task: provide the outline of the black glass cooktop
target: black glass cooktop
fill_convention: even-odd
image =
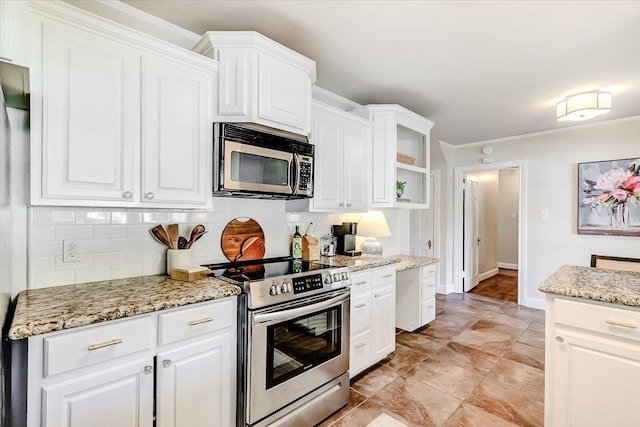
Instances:
[[[329,268],[329,266],[315,262],[306,261],[289,257],[280,257],[278,258],[270,258],[259,260],[254,260],[231,263],[223,263],[203,265],[209,268],[213,276],[233,282],[240,283],[251,281],[263,280],[267,278],[271,278],[284,276]]]

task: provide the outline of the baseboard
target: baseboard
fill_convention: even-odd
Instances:
[[[485,280],[498,274],[499,274],[499,272],[498,268],[494,268],[494,269],[487,271],[478,275],[478,278],[479,282]]]
[[[498,262],[497,265],[498,268],[514,270],[518,270],[518,264]]]
[[[453,284],[443,285],[439,284],[436,288],[436,292],[442,294],[447,295],[454,292],[454,286]]]
[[[525,300],[523,304],[524,305],[531,308],[539,309],[544,310],[545,308],[545,300],[543,299],[533,298],[529,298],[525,297]]]

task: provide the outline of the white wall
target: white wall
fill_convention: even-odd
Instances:
[[[498,229],[497,244],[497,257],[498,267],[503,268],[513,268],[517,269],[518,259],[518,231],[519,181],[519,174],[518,170],[499,170],[499,188]]]
[[[453,167],[481,165],[481,146],[488,145],[493,147],[492,159],[496,162],[526,160],[527,177],[520,177],[525,180],[527,197],[526,202],[527,226],[524,237],[526,244],[526,275],[523,282],[526,305],[542,307],[544,296],[537,289],[538,285],[559,267],[565,264],[588,266],[592,253],[632,257],[637,257],[640,241],[639,237],[597,236],[577,235],[577,163],[582,162],[637,157],[640,144],[640,117],[625,119],[574,126],[558,131],[552,131],[466,145],[454,149]],[[451,218],[452,214],[444,215],[447,232],[453,227]],[[549,210],[550,220],[541,220],[541,210]],[[449,275],[454,275],[448,262]]]
[[[479,188],[479,214],[478,218],[479,222],[478,227],[480,241],[479,250],[479,274],[483,274],[488,273],[497,268],[497,255],[498,241],[497,243],[499,191],[498,170],[474,173],[472,175],[478,178]]]

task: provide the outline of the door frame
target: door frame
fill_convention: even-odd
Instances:
[[[463,258],[463,223],[464,219],[463,212],[463,191],[464,186],[463,179],[469,174],[485,171],[515,168],[519,170],[519,202],[518,225],[518,305],[527,305],[526,292],[526,285],[527,269],[526,262],[527,198],[526,187],[527,175],[526,170],[527,160],[516,160],[510,161],[454,167],[454,211],[453,244],[453,293],[463,293],[463,287],[464,267],[462,262]]]
[[[473,191],[472,185],[470,185],[470,181],[475,182],[478,190],[477,199],[477,204],[479,204],[480,190],[478,177],[470,173],[464,174],[463,197],[462,203],[463,227],[462,236],[463,240],[462,247],[464,252],[462,269],[465,273],[462,278],[462,286],[463,292],[468,292],[476,286],[480,282],[479,261],[476,265],[476,258],[480,256],[479,242],[474,242],[474,229],[477,233],[480,227],[479,206],[471,203],[468,207],[467,202],[472,202],[472,194],[468,193]],[[475,285],[465,286],[466,279],[469,279]],[[472,249],[467,255],[465,248],[475,249],[476,252],[475,257]],[[466,271],[467,266],[471,271]],[[467,229],[471,236],[466,233]],[[474,269],[476,274],[474,275]]]

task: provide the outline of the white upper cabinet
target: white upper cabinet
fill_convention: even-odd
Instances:
[[[371,166],[373,170],[371,188],[371,206],[375,208],[389,207],[412,208],[429,208],[430,131],[434,123],[398,105],[368,105],[351,111],[352,113],[370,120],[372,124],[372,147]],[[404,182],[404,193],[399,198],[396,193],[396,186],[398,182]]]
[[[315,80],[315,62],[255,32],[249,31],[210,31],[205,34],[198,44],[194,47],[194,51],[210,57],[219,61],[220,67],[217,91],[217,102],[214,108],[214,122],[252,122],[308,136],[310,129],[311,90]]]
[[[310,141],[315,145],[315,180],[314,195],[309,208],[313,211],[328,211],[333,212],[354,211],[359,212],[366,211],[368,202],[369,153],[371,149],[371,130],[368,121],[336,108],[313,100],[313,130]]]
[[[31,151],[32,205],[104,206],[207,207],[211,202],[212,99],[217,69],[216,62],[117,25],[63,3],[53,2],[32,2],[31,7],[32,39]]]
[[[0,60],[27,67],[29,66],[29,2],[22,0],[2,0],[0,3]]]

